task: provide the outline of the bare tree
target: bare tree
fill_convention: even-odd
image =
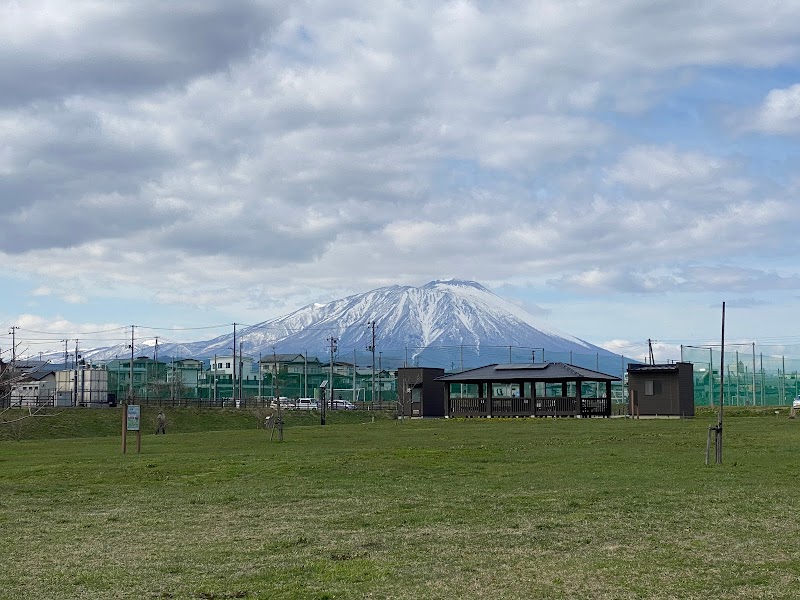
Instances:
[[[17,372],[7,363],[0,362],[0,408],[0,426],[15,426],[25,420],[34,417],[54,416],[54,413],[46,413],[47,405],[41,405],[22,407],[21,405],[17,406],[13,406],[11,401],[13,388],[32,372],[36,372],[40,370],[49,363],[44,363],[32,371],[26,372]],[[12,410],[20,410],[27,407],[27,412],[22,411],[22,414],[11,413]]]

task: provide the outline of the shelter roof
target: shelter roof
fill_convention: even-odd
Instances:
[[[640,364],[630,363],[628,366],[628,372],[646,372],[655,373],[678,372],[680,363],[656,364]]]
[[[437,378],[440,381],[457,383],[480,382],[515,382],[520,380],[553,382],[568,381],[619,381],[620,377],[560,362],[540,363],[493,364]]]

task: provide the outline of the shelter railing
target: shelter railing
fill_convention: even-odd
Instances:
[[[561,396],[531,398],[521,397],[493,397],[490,403],[488,398],[468,397],[450,397],[449,402],[449,415],[455,417],[509,417],[550,416],[557,417],[580,416],[586,417],[599,416],[605,417],[610,415],[611,404],[609,398],[599,397],[581,398]]]

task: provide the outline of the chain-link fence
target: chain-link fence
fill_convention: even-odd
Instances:
[[[800,360],[778,353],[786,347],[758,346],[754,343],[744,344],[725,344],[723,370],[720,366],[723,356],[720,346],[681,346],[681,361],[693,363],[695,406],[719,404],[720,394],[724,399],[724,404],[732,406],[781,406],[790,404],[800,392]]]

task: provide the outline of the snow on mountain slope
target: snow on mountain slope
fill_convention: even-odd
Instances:
[[[387,361],[410,360],[421,365],[442,366],[486,364],[493,356],[489,349],[503,349],[497,362],[522,362],[531,360],[533,351],[542,349],[551,356],[561,353],[560,361],[570,354],[616,356],[579,338],[538,325],[531,315],[475,282],[458,280],[436,280],[419,287],[394,285],[347,297],[324,304],[310,304],[290,314],[240,329],[237,333],[236,346],[241,342],[245,355],[280,353],[306,353],[326,359],[329,348],[328,338],[338,338],[339,359],[351,360],[355,351],[357,361],[362,365],[367,347],[372,344],[370,322],[375,321],[376,348]],[[216,354],[230,354],[233,343],[233,332],[210,340],[173,346],[165,344],[159,348],[159,356],[167,356],[178,351],[181,356],[210,357]]]

